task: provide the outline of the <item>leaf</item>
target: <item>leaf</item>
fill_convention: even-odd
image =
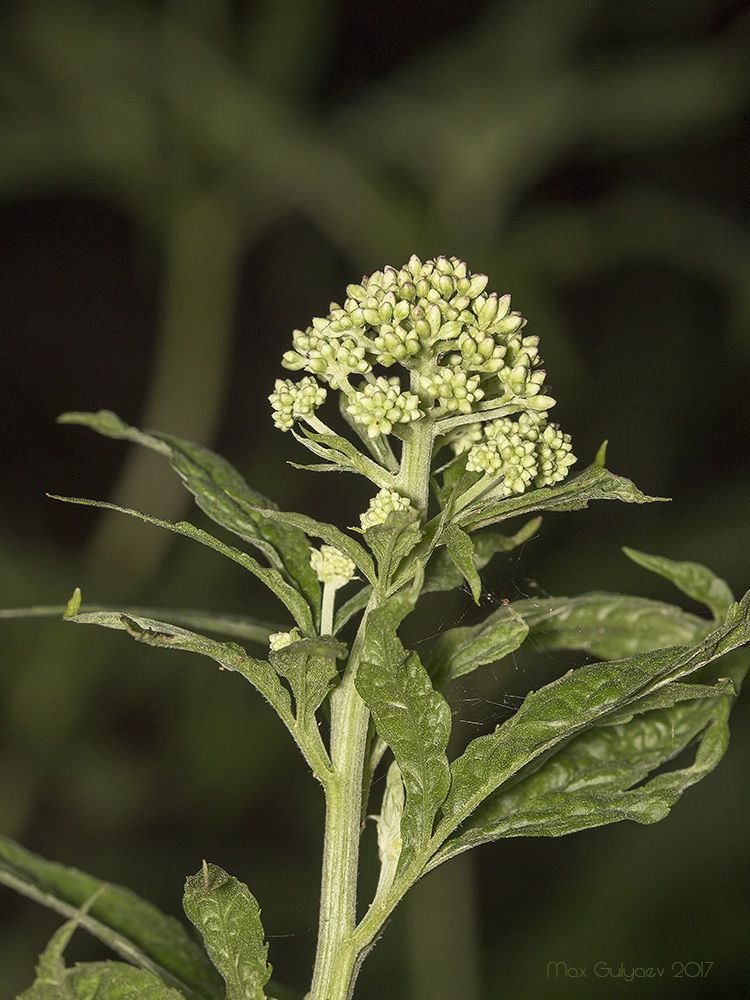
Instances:
[[[469,585],[475,603],[479,604],[481,593],[482,584],[474,562],[474,547],[470,536],[455,524],[447,525],[443,536],[449,556],[456,568]]]
[[[527,521],[515,534],[509,536],[496,531],[481,531],[472,536],[474,551],[473,561],[477,571],[483,569],[497,552],[509,551],[524,543],[538,531],[542,520],[540,516]],[[428,564],[425,577],[423,592],[447,591],[455,589],[461,585],[464,579],[463,575],[456,567],[446,548],[437,550]]]
[[[417,511],[410,509],[405,511],[391,511],[384,523],[370,527],[365,532],[365,539],[375,555],[378,565],[378,581],[381,589],[388,594],[397,572],[400,586],[407,582],[404,578],[405,574],[398,570],[422,539],[424,533],[421,527]]]
[[[692,673],[726,653],[750,641],[750,590],[739,603],[732,606],[724,623],[698,643],[639,653],[625,659],[585,665],[527,696],[515,715],[490,734],[473,740],[451,767],[452,785],[443,807],[444,819],[439,832],[445,837],[469,816],[480,803],[523,767],[593,724],[601,724],[608,715],[619,712],[638,700],[654,694],[670,683]]]
[[[67,413],[58,418],[58,422],[84,425],[109,437],[130,440],[166,456],[201,509],[214,521],[258,548],[273,567],[294,584],[313,606],[317,615],[320,610],[320,585],[309,561],[310,547],[304,533],[293,527],[268,519],[264,512],[275,509],[275,504],[258,492],[250,488],[242,476],[227,460],[208,449],[177,437],[156,432],[143,432],[126,424],[110,410],[97,413]]]
[[[370,613],[355,681],[357,689],[372,713],[378,733],[392,750],[406,789],[406,800],[401,825],[402,847],[396,874],[401,874],[426,848],[430,839],[435,816],[449,789],[450,775],[446,752],[451,726],[451,714],[447,702],[434,688],[416,652],[406,651],[396,633],[397,626],[415,605],[416,593],[401,592]]]
[[[513,603],[513,609],[529,625],[529,645],[536,649],[575,649],[586,650],[603,659],[614,659],[654,649],[692,642],[711,629],[710,622],[673,605],[645,598],[601,592],[593,592],[572,598],[564,597],[519,600]]]
[[[204,861],[202,871],[186,880],[183,904],[186,914],[202,936],[211,959],[225,980],[227,1000],[265,1000],[263,986],[268,982],[272,969],[267,963],[268,946],[265,942],[258,904],[246,885],[217,866]]]
[[[585,508],[591,500],[619,500],[624,502],[639,503],[662,501],[667,498],[651,497],[644,494],[628,479],[617,476],[600,466],[592,465],[577,476],[564,481],[561,485],[532,490],[520,495],[498,500],[484,498],[468,505],[454,516],[455,523],[470,532],[508,518],[536,511],[567,511]]]
[[[735,597],[725,580],[717,576],[708,568],[698,563],[686,561],[677,562],[663,557],[650,555],[624,546],[623,551],[632,560],[643,567],[664,577],[670,581],[689,597],[708,606],[717,622],[722,621]]]
[[[296,440],[313,453],[327,460],[331,464],[327,466],[313,465],[300,467],[315,471],[349,471],[362,475],[380,487],[392,488],[394,478],[382,466],[359,451],[347,438],[334,434],[320,434],[303,427],[301,435],[293,429],[292,433]]]
[[[728,744],[727,718],[735,697],[731,680],[712,688],[705,685],[671,684],[662,690],[669,707],[649,711],[619,723],[597,726],[581,733],[539,766],[510,780],[484,801],[434,857],[430,868],[477,844],[510,836],[558,836],[626,819],[648,824],[663,819],[684,791],[711,771],[719,762]],[[680,754],[697,736],[701,742],[693,764],[645,780],[654,771]],[[668,693],[677,686],[679,694],[670,699]],[[688,688],[693,688],[692,699],[685,701]],[[747,664],[738,672],[744,675]]]
[[[37,981],[19,995],[18,1000],[116,1000],[184,1000],[183,994],[167,986],[151,973],[120,962],[106,961],[102,962],[81,963],[63,973],[59,981],[54,983]]]
[[[375,895],[376,899],[388,891],[393,883],[397,869],[402,847],[401,826],[405,801],[405,792],[400,770],[397,763],[393,761],[388,769],[380,814],[376,817],[378,850],[380,865],[380,875]]]
[[[193,609],[154,608],[142,606],[125,606],[118,609],[96,604],[86,604],[82,612],[109,612],[169,621],[182,626],[206,629],[224,635],[230,635],[267,646],[269,635],[286,629],[282,624],[264,622],[249,616],[219,613],[205,610]],[[9,609],[0,609],[0,619],[46,617],[70,619],[80,613],[80,591],[77,587],[69,604]]]
[[[285,605],[303,631],[313,633],[315,629],[312,608],[295,587],[288,583],[277,569],[263,566],[250,555],[224,543],[186,521],[172,522],[147,515],[132,509],[101,501],[51,495],[54,500],[114,510],[140,519],[147,523],[157,525],[175,533],[192,539],[216,551],[240,565],[261,580]]]
[[[370,599],[372,592],[372,584],[367,584],[340,606],[336,613],[334,623],[334,635],[339,633],[348,620],[366,607]]]
[[[76,919],[79,924],[126,960],[155,976],[163,983],[191,1000],[218,1000],[223,994],[221,983],[203,951],[192,939],[184,926],[126,888],[105,882],[78,870],[45,859],[28,851],[8,838],[0,837],[0,882],[67,917]],[[92,896],[97,896],[86,914],[77,912]]]
[[[527,623],[509,607],[501,606],[478,625],[454,628],[440,635],[430,650],[426,665],[436,687],[440,687],[449,681],[472,671],[480,666],[497,661],[517,649],[525,640],[529,631]]]
[[[343,659],[349,654],[346,645],[331,638],[301,639],[269,654],[269,660],[275,671],[289,681],[295,701],[295,713],[298,724],[318,735],[315,713],[332,688],[337,677],[336,659]]]

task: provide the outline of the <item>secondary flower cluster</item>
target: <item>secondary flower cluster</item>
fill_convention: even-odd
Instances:
[[[515,420],[504,418],[481,425],[476,424],[464,429],[462,435],[450,443],[457,453],[468,449],[466,468],[468,472],[482,472],[503,477],[497,492],[502,496],[523,492],[530,487],[551,486],[567,477],[569,468],[576,460],[571,450],[571,438],[555,425],[546,422],[547,413],[524,412]]]

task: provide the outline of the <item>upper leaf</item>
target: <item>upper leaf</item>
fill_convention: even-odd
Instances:
[[[439,687],[451,680],[468,673],[480,666],[497,661],[517,649],[527,637],[529,630],[527,623],[509,607],[501,606],[478,625],[453,628],[440,635],[434,644],[427,660],[427,667],[435,685]]]
[[[187,915],[203,937],[209,955],[225,981],[227,1000],[265,1000],[264,987],[271,975],[271,966],[267,964],[267,951],[258,903],[244,884],[218,867],[204,861],[202,871],[186,880],[183,904]]]
[[[441,828],[444,836],[454,829],[492,792],[531,761],[595,723],[599,724],[610,714],[621,712],[631,704],[655,693],[750,640],[750,590],[740,603],[732,606],[724,623],[698,643],[637,654],[622,660],[587,664],[528,695],[516,713],[492,733],[472,741],[451,767],[452,783],[450,792],[443,806],[444,820]]]
[[[565,481],[559,486],[536,489],[500,500],[495,500],[484,498],[469,504],[455,515],[454,522],[466,530],[472,532],[480,528],[512,517],[537,511],[565,511],[586,508],[591,500],[617,500],[634,503],[644,503],[667,499],[644,495],[629,479],[617,476],[595,463],[577,476]]]
[[[416,652],[406,651],[396,633],[396,628],[413,606],[415,596],[402,592],[392,597],[382,606],[371,612],[368,619],[362,653],[355,680],[356,687],[372,713],[378,733],[392,750],[406,790],[406,800],[401,823],[402,843],[397,872],[401,873],[424,849],[430,840],[435,816],[448,791],[450,779],[446,750],[451,728],[451,713],[447,702],[434,688]]]
[[[689,597],[708,606],[717,622],[723,619],[734,599],[734,595],[726,582],[702,564],[686,561],[675,561],[659,556],[651,555],[626,547],[622,550],[632,560],[647,569],[657,573],[669,580]]]

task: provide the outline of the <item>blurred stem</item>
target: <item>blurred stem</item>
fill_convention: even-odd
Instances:
[[[439,868],[414,886],[406,896],[404,904],[407,923],[407,953],[410,1000],[479,1000],[480,996],[476,914],[473,881],[473,867],[468,852]]]
[[[201,444],[212,441],[221,416],[231,352],[236,275],[243,234],[233,199],[222,190],[196,193],[176,206],[164,240],[164,277],[159,334],[142,422],[146,427],[173,432]],[[161,532],[145,535],[141,524],[113,513],[102,516],[88,554],[89,567],[97,587],[112,579],[112,566],[116,566],[118,596],[135,588],[157,568],[170,538]],[[113,492],[113,503],[178,518],[188,499],[179,479],[160,457],[135,446],[130,452]],[[141,358],[126,359],[137,379],[144,373]]]

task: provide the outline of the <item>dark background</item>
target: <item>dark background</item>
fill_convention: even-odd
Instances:
[[[196,439],[227,455],[256,487],[282,504],[347,526],[367,501],[360,483],[294,471],[284,460],[307,460],[290,437],[273,429],[267,400],[294,327],[306,325],[361,274],[420,255],[456,254],[513,300],[538,335],[557,403],[555,417],[572,435],[580,469],[609,438],[608,467],[673,503],[621,508],[608,504],[546,519],[541,536],[486,574],[487,600],[605,588],[676,600],[670,588],[625,560],[620,545],[708,564],[740,594],[749,585],[750,196],[750,19],[746,3],[712,0],[524,0],[478,3],[307,0],[128,2],[69,1],[4,4],[0,27],[0,607],[64,603],[78,584],[88,600],[200,607],[278,618],[280,610],[236,567],[148,526],[49,500],[46,492],[110,499],[168,517],[194,516],[174,477],[150,456],[54,420],[61,411],[112,408],[128,421]],[[65,626],[53,620],[0,623],[0,830],[38,852],[131,887],[177,915],[183,878],[208,858],[245,880],[260,901],[277,975],[304,989],[314,949],[322,801],[270,709],[238,676],[218,675],[208,661],[138,647],[116,634]],[[742,996],[747,983],[750,708],[741,700],[733,717],[733,741],[723,764],[654,828],[622,824],[558,840],[509,841],[485,847],[435,873],[414,891],[363,968],[357,996],[425,1000],[611,996]],[[0,887],[0,998],[7,1000],[31,982],[33,963],[59,919]],[[502,718],[525,677],[488,675],[482,691],[482,719]],[[666,969],[658,983],[594,978],[594,963]],[[585,981],[547,976],[551,960],[589,968]],[[70,959],[102,954],[80,933],[69,950]],[[680,963],[714,963],[708,974],[676,977]],[[460,597],[435,628],[454,623],[469,604]]]

